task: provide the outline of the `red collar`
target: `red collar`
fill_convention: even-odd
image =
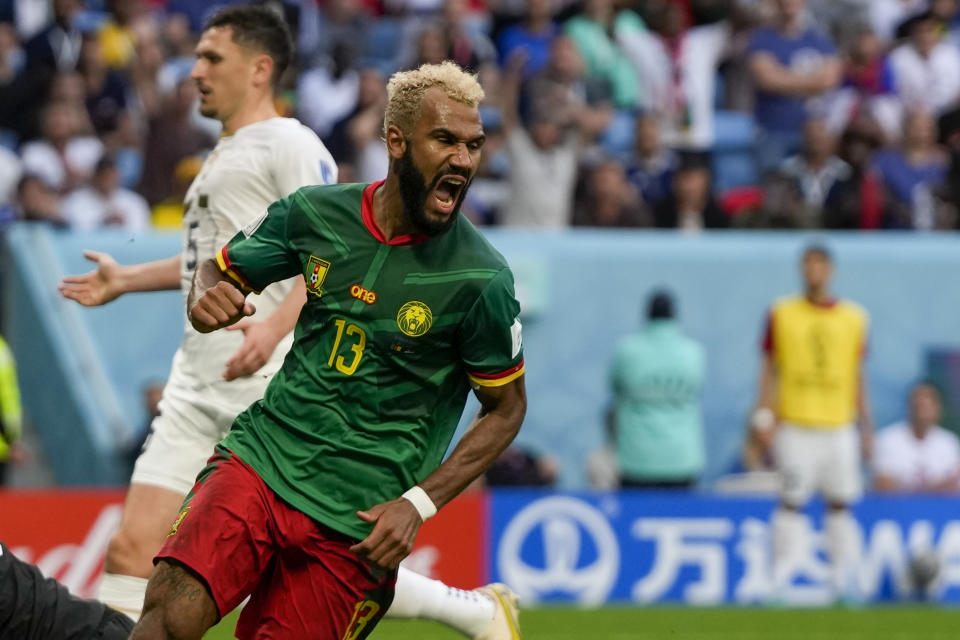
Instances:
[[[364,188],[361,205],[362,219],[366,227],[373,237],[380,242],[392,246],[407,246],[421,243],[429,239],[429,236],[422,234],[414,234],[399,236],[387,241],[382,231],[376,223],[373,213],[373,196],[375,192],[385,181],[381,180],[370,184]]]

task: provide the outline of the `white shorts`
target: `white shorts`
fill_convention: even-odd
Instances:
[[[186,495],[193,487],[196,477],[213,453],[215,445],[227,435],[236,416],[262,396],[266,386],[266,380],[259,376],[230,382],[220,381],[200,386],[190,386],[185,377],[174,374],[165,387],[159,406],[160,414],[152,421],[151,431],[135,464],[130,484],[142,484],[162,487]]]
[[[780,478],[780,498],[790,506],[802,507],[817,490],[830,502],[849,504],[858,500],[862,494],[862,485],[860,443],[857,429],[852,425],[839,428],[815,428],[801,427],[788,423],[782,423],[778,431],[774,447],[775,462]]]

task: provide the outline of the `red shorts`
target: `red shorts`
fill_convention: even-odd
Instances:
[[[172,530],[154,561],[170,558],[187,566],[204,579],[222,617],[235,608],[250,594],[251,599],[242,612],[235,634],[242,640],[258,638],[311,638],[319,640],[359,640],[368,636],[392,601],[397,572],[378,572],[362,562],[348,549],[357,541],[324,526],[282,501],[245,462],[229,451],[218,449],[198,478]]]

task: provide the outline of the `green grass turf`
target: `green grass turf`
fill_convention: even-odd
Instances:
[[[595,610],[582,610],[566,608],[543,608],[522,611],[521,620],[524,640],[953,640],[960,638],[960,611],[918,607],[867,608],[858,610],[830,609],[789,610],[767,609],[706,609],[611,607]],[[436,623],[413,621],[384,621],[372,635],[370,640],[457,640],[461,636]],[[205,636],[211,640],[229,640],[236,618],[235,613]]]

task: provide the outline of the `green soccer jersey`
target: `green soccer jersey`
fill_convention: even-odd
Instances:
[[[372,218],[372,197],[380,183],[306,187],[273,205],[259,224],[238,233],[218,255],[219,268],[248,291],[256,291],[273,282],[303,273],[308,298],[298,320],[293,347],[261,399],[239,415],[223,444],[251,466],[279,496],[317,521],[355,538],[364,538],[372,528],[358,519],[355,512],[399,496],[438,467],[458,424],[471,385],[501,386],[523,375],[522,341],[512,274],[505,260],[464,217],[458,217],[449,230],[437,237],[405,236],[387,242]]]

